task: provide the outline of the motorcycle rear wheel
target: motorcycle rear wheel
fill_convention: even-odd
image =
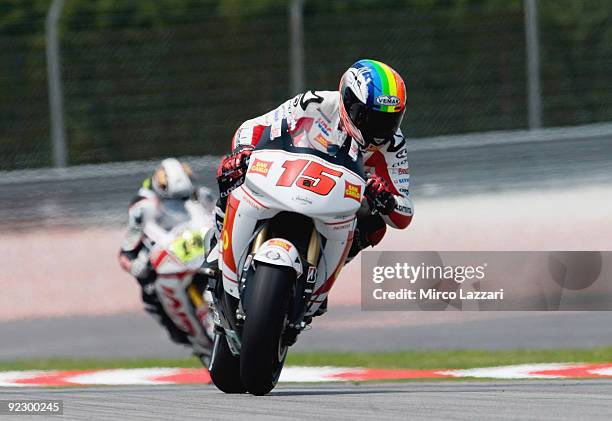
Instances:
[[[270,392],[276,385],[284,364],[288,348],[282,344],[282,332],[286,322],[290,297],[296,274],[292,268],[275,266],[262,263],[258,263],[254,276],[247,283],[246,319],[242,335],[242,344],[240,360],[240,373],[242,381],[249,393],[256,395],[264,395]]]

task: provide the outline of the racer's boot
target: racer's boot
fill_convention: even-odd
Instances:
[[[357,226],[355,230],[351,246],[345,262],[347,264],[364,249],[369,246],[373,247],[381,241],[386,232],[386,224],[382,218],[378,214],[362,216],[358,214],[357,219]]]

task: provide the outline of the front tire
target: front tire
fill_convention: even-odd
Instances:
[[[255,395],[265,395],[275,387],[283,367],[288,347],[282,344],[282,332],[286,322],[290,297],[296,274],[292,268],[269,265],[259,262],[253,277],[247,282],[246,293],[247,297],[245,310],[246,314],[246,319],[242,335],[242,344],[240,360],[240,372],[242,381],[249,392]]]
[[[225,336],[217,334],[215,337],[209,370],[212,381],[218,389],[226,393],[245,393],[247,390],[241,381],[240,372],[240,357],[232,354],[230,350]]]

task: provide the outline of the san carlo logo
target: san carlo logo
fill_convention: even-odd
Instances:
[[[345,190],[344,197],[353,199],[359,202],[361,201],[361,186],[356,184],[351,183],[345,180]]]
[[[251,167],[248,172],[251,173],[261,174],[262,175],[267,176],[267,175],[272,164],[272,162],[256,159],[253,163]]]
[[[380,96],[377,96],[375,100],[378,104],[386,106],[395,106],[400,104],[400,100],[398,97],[390,95],[384,95]]]

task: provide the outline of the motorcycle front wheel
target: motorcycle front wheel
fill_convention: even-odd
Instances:
[[[248,280],[246,288],[247,297],[245,310],[246,318],[242,334],[242,345],[240,359],[240,373],[242,382],[250,393],[256,395],[264,395],[271,391],[276,385],[284,364],[288,348],[282,342],[282,332],[286,322],[290,297],[296,274],[292,268],[269,265],[259,262],[252,278]]]

